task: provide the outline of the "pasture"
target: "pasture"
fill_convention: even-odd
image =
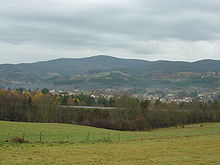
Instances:
[[[8,122],[0,121],[0,137],[1,141],[0,152],[0,164],[6,165],[7,164],[80,164],[95,164],[129,164],[163,164],[167,165],[178,164],[201,164],[220,164],[220,123],[206,123],[200,128],[200,124],[188,125],[184,128],[168,128],[158,129],[148,132],[129,132],[115,131],[97,128],[67,124],[54,124],[14,122]],[[25,144],[4,143],[4,139],[13,136],[21,136],[25,133],[24,137],[33,142]],[[37,132],[41,132],[44,136],[44,141],[40,143],[31,136],[36,134]],[[108,142],[98,141],[104,137],[111,139]],[[68,143],[57,143],[56,140],[61,141],[65,141]],[[89,140],[87,138],[89,132]]]

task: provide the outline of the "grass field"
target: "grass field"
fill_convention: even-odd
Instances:
[[[46,142],[55,141],[65,141],[67,140],[73,142],[78,142],[89,139],[90,140],[96,140],[104,138],[108,138],[114,141],[131,140],[137,139],[160,138],[180,137],[187,136],[194,136],[208,134],[213,134],[220,133],[220,123],[207,123],[203,124],[203,127],[200,127],[200,124],[187,125],[185,128],[173,128],[175,127],[168,128],[158,129],[150,131],[140,132],[142,131],[117,131],[105,129],[96,128],[92,127],[75,125],[71,124],[45,123],[39,123],[17,122],[12,122],[0,121],[0,142],[4,141],[4,140],[14,136],[23,137],[23,136],[30,141],[35,142],[39,140],[39,132],[43,135],[42,139]]]
[[[220,123],[205,123],[201,128],[199,124],[191,125],[187,125],[186,128],[169,128],[159,129],[149,132],[124,132],[81,126],[66,124],[53,124],[31,123],[6,122],[0,121],[0,136],[1,140],[0,155],[0,164],[6,165],[11,164],[38,164],[89,164],[93,165],[98,164],[151,164],[149,165],[162,164],[168,165],[177,164],[190,164],[195,165],[220,164]],[[26,136],[40,132],[44,133],[45,143],[40,143],[16,144],[3,142],[6,137],[13,136],[21,136],[25,131]],[[58,143],[52,143],[55,138],[60,135],[59,140],[66,140],[65,135],[69,134],[69,140],[75,143],[66,143],[62,144]],[[96,142],[96,140],[103,136],[107,136],[112,140],[109,142]],[[82,142],[82,140],[87,138],[89,131],[91,142]],[[117,138],[120,132],[120,142]],[[114,140],[114,135],[117,137]]]

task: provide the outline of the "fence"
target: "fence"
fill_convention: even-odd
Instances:
[[[50,134],[45,132],[31,133],[27,133],[23,132],[25,133],[21,133],[14,135],[13,134],[1,135],[0,140],[4,141],[14,138],[12,137],[17,137],[22,138],[29,141],[30,142],[41,142],[39,143],[48,142],[57,142],[61,143],[70,142],[80,142],[99,141],[118,141],[131,139],[129,138],[130,137],[121,139],[121,133],[109,133],[111,132],[105,133],[93,133],[89,132],[81,135],[65,134]]]
[[[58,134],[43,132],[32,133],[20,132],[21,133],[2,135],[0,137],[0,141],[4,141],[12,139],[13,137],[17,137],[22,138],[29,141],[30,142],[42,142],[40,143],[47,142],[57,142],[61,143],[70,142],[68,143],[75,142],[87,142],[96,141],[100,142],[113,141],[123,141],[130,140],[147,138],[151,138],[156,137],[155,132],[147,132],[139,133],[141,132],[134,133],[134,132],[126,134],[127,133],[115,132],[108,132],[102,133],[104,132],[99,133],[93,132],[89,132],[78,134],[77,133],[73,134],[74,133],[66,134]]]
[[[135,140],[142,139],[161,139],[174,138],[185,137],[200,136],[209,135],[220,134],[216,129],[216,131],[209,129],[202,131],[203,129],[196,131],[192,128],[191,127],[191,131],[184,128],[183,129],[179,129],[179,131],[177,132],[161,132],[157,131],[143,132],[122,132],[101,132],[99,133],[95,132],[73,133],[74,132],[67,134],[57,134],[49,132],[42,132],[32,133],[22,132],[14,134],[1,135],[0,137],[0,141],[4,141],[12,139],[13,137],[17,137],[22,138],[30,142],[51,143],[49,142],[56,143],[66,143],[87,142],[100,142],[121,141]]]

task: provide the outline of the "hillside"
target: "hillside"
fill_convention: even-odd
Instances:
[[[3,141],[12,137],[20,137],[24,136],[27,139],[32,142],[38,142],[39,138],[36,134],[41,132],[44,137],[44,142],[51,142],[56,140],[61,141],[69,140],[69,142],[80,142],[85,140],[96,141],[100,139],[109,137],[113,141],[123,141],[139,139],[145,139],[145,140],[153,138],[171,138],[191,136],[200,136],[209,134],[210,135],[218,135],[220,130],[220,123],[204,123],[202,128],[200,124],[196,124],[186,125],[184,129],[179,127],[177,128],[173,127],[156,129],[152,131],[119,131],[107,129],[91,127],[92,126],[86,126],[70,124],[54,123],[40,123],[24,122],[20,122],[0,121],[0,144],[5,142]],[[88,137],[88,132],[89,134],[89,140]]]
[[[123,59],[100,55],[102,56],[97,56],[85,58],[71,59],[58,59],[34,63],[10,64],[4,64],[0,65],[0,87],[16,87],[39,88],[43,87],[58,88],[66,87],[77,88],[94,88],[101,87],[103,88],[116,87],[172,87],[198,86],[205,87],[219,87],[220,67],[220,61],[214,60],[205,60],[189,63],[191,62],[169,61],[149,61],[129,59]]]
[[[137,164],[162,164],[166,165],[175,164],[191,165],[212,164],[220,164],[219,136],[220,127],[219,123],[204,123],[203,127],[200,127],[200,124],[188,125],[184,128],[169,128],[159,129],[149,132],[129,132],[115,131],[83,126],[79,126],[70,124],[36,123],[30,123],[6,122],[0,121],[0,164],[4,165],[13,164],[28,164],[32,165],[43,164],[78,164],[82,165],[87,164],[93,165],[100,164],[106,164],[110,165],[117,164],[126,164],[130,165]],[[3,141],[11,136],[20,136],[30,140],[32,143],[19,144],[3,142]],[[38,140],[37,132],[42,132],[43,136],[41,144]],[[104,138],[109,138],[109,141],[100,140]],[[88,132],[90,136],[89,140],[87,140]]]

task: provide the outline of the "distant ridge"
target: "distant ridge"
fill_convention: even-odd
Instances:
[[[181,72],[188,72],[199,73],[193,75],[200,75],[209,72],[220,72],[220,61],[207,59],[194,62],[174,61],[166,61],[162,60],[156,61],[148,61],[136,59],[125,59],[102,55],[83,58],[63,58],[32,63],[10,64],[0,64],[0,87],[45,87],[43,86],[52,87],[57,87],[65,85],[74,88],[75,86],[80,87],[94,87],[129,86],[155,86],[158,82],[158,86],[170,85],[173,77],[178,77]],[[216,78],[216,76],[214,86],[218,85]],[[190,77],[184,77],[184,81]]]

